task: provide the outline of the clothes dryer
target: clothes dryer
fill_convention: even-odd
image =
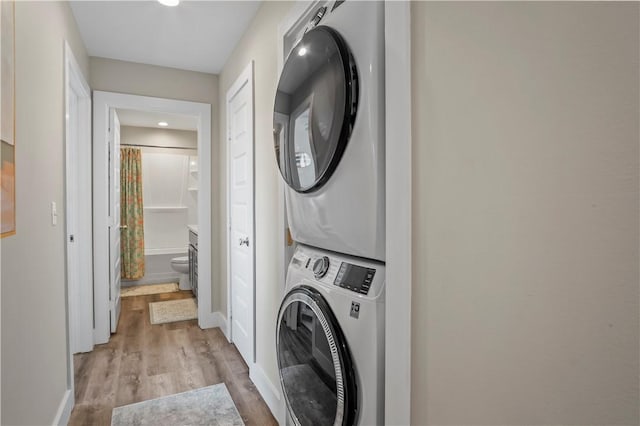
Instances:
[[[285,194],[288,219],[292,236],[295,241],[342,253],[383,261],[385,257],[384,84],[384,6],[382,2],[356,1],[335,1],[321,5],[307,26],[304,34],[288,55],[279,80],[274,108],[274,138],[277,161],[283,178],[287,185]]]
[[[385,268],[383,263],[347,256],[302,245],[298,245],[289,266],[286,284],[287,293],[282,302],[278,315],[276,330],[276,345],[280,382],[287,407],[289,424],[305,426],[334,425],[382,425],[384,421],[384,324]]]

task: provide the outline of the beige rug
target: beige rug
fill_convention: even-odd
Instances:
[[[151,324],[159,324],[175,322],[187,320],[197,319],[197,306],[195,298],[188,298],[177,300],[149,303]]]
[[[143,285],[139,285],[121,288],[121,297],[131,297],[136,296],[157,294],[166,293],[178,292],[179,288],[177,283],[164,283],[166,284]]]

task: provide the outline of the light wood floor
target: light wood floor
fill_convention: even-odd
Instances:
[[[164,294],[122,298],[122,311],[117,333],[111,336],[109,344],[96,346],[93,352],[74,355],[75,379],[75,405],[68,425],[110,425],[112,408],[224,382],[228,389],[246,425],[277,425],[275,420],[248,376],[248,369],[235,346],[229,343],[219,329],[200,330],[195,320],[159,325],[150,325],[148,302],[192,297],[190,291]]]

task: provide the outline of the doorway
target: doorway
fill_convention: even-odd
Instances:
[[[109,165],[110,112],[114,110],[128,110],[179,115],[192,117],[197,123],[197,185],[200,189],[197,194],[198,256],[208,261],[199,262],[198,271],[198,325],[202,328],[210,328],[218,325],[216,315],[212,312],[211,285],[211,135],[211,106],[207,104],[108,92],[94,91],[93,171],[94,215],[94,285],[95,291],[94,314],[95,318],[94,343],[108,343],[111,333],[111,313],[116,313],[117,301],[111,296],[115,293],[110,290],[109,271],[112,266],[109,257],[109,227],[112,220],[109,214],[109,177],[112,171]]]
[[[91,180],[91,92],[69,45],[65,42],[64,58],[65,70],[65,164],[65,233],[67,316],[68,339],[67,344],[67,389],[65,393],[64,411],[60,415],[61,420],[68,417],[74,402],[74,379],[73,353],[86,352],[93,349],[93,325],[92,248],[92,223],[91,188],[80,183]],[[53,222],[57,221],[57,214],[52,215]]]

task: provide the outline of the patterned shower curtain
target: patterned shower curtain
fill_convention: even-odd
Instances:
[[[121,257],[122,261],[121,278],[135,280],[143,277],[145,272],[143,203],[141,157],[141,150],[137,148],[121,148],[121,226]]]

